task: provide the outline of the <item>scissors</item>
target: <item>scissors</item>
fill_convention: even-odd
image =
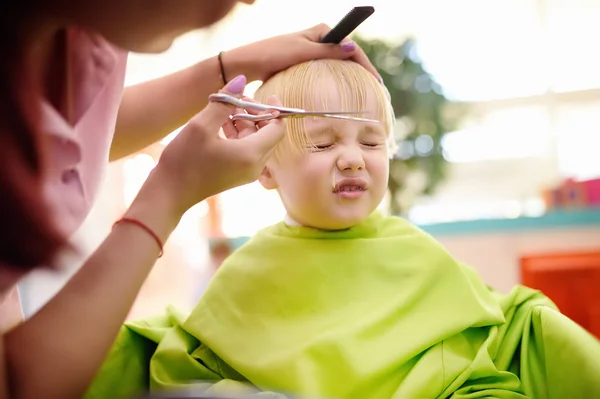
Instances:
[[[282,107],[247,101],[238,98],[224,93],[217,93],[209,95],[208,102],[224,102],[235,106],[239,108],[256,110],[261,111],[279,111],[278,115],[271,114],[255,115],[243,113],[234,114],[230,116],[230,120],[247,120],[257,122],[280,118],[298,118],[312,116],[341,119],[364,122],[378,123],[378,120],[357,117],[349,115],[356,114],[363,114],[367,111],[308,111],[298,108],[294,108]]]

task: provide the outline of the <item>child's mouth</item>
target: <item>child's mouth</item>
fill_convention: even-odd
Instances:
[[[347,191],[351,191],[362,190],[364,189],[358,186],[343,186],[345,187],[341,187],[338,191],[337,189],[338,192]]]
[[[355,199],[361,197],[367,189],[366,185],[366,181],[362,179],[352,178],[354,179],[345,179],[337,183],[334,188],[333,193],[337,195],[341,198],[350,199]]]

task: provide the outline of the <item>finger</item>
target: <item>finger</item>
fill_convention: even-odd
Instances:
[[[317,25],[316,25],[308,29],[304,32],[305,37],[314,42],[317,42],[321,40],[331,29],[327,24],[322,23]]]
[[[243,137],[241,133],[245,133],[248,134],[248,131],[252,132],[256,131],[256,127],[255,122],[254,122],[247,120],[237,120],[233,121],[238,133],[238,138],[239,138]],[[247,113],[251,114],[250,112],[246,112],[246,110],[242,109],[236,109],[236,113]]]
[[[284,130],[285,132],[283,121],[276,119],[272,119],[262,128],[255,133],[247,136],[240,140],[244,142],[244,148],[248,151],[256,153],[260,159],[265,163],[269,155],[276,145],[281,141],[284,136]]]
[[[260,102],[251,97],[243,95],[242,98],[245,101],[253,103],[259,104]]]
[[[238,137],[238,131],[232,120],[228,118],[224,124],[223,124],[222,128],[226,138],[229,139],[237,139]]]
[[[258,131],[244,138],[249,148],[253,148],[254,151],[257,151],[261,160],[266,161],[272,152],[277,143],[279,143],[284,136],[285,130],[285,125],[283,120],[279,119],[272,119],[268,121],[264,121],[259,124],[260,128]],[[267,100],[266,104],[277,106],[282,106],[282,104],[276,96],[272,95]]]
[[[329,44],[315,43],[314,45],[319,47],[315,51],[315,58],[351,59],[361,65],[370,72],[382,83],[381,77],[362,49],[353,41],[349,39],[346,39],[339,44]]]
[[[270,106],[283,107],[283,105],[279,99],[276,95],[270,95],[267,99],[266,104]]]
[[[218,102],[210,102],[203,110],[190,120],[190,123],[197,123],[205,132],[218,132],[219,128],[225,125],[230,115],[235,112],[235,107],[229,104]],[[239,75],[230,81],[220,92],[233,95],[238,97],[243,93],[246,82],[246,77],[243,75]]]
[[[238,139],[242,139],[248,136],[257,132],[258,130],[258,128],[254,122],[252,122],[252,126],[250,127],[248,127],[240,131],[238,135]]]
[[[261,121],[257,122],[256,126],[258,130],[264,127],[268,124],[269,121],[268,120],[266,121]]]
[[[347,59],[349,58],[361,65],[370,72],[382,83],[381,77],[362,49],[353,41],[347,37],[339,44],[328,44],[318,43],[331,29],[327,24],[319,24],[309,29],[305,32],[305,36],[319,46],[317,58],[330,58]]]
[[[318,42],[332,30],[327,24],[319,24],[307,30],[305,37],[314,42]],[[330,48],[335,47],[339,47],[341,44],[352,41],[347,37],[342,40],[342,42],[338,44],[334,43],[324,43],[325,46]]]
[[[263,111],[256,109],[249,108],[245,110],[248,113],[254,115],[263,114],[269,111]],[[260,104],[260,102],[254,99],[247,96],[242,96],[242,99],[248,102],[254,103],[256,104]]]
[[[239,120],[235,121],[230,118],[229,117],[222,127],[224,132],[227,139],[236,139],[240,138],[239,135],[242,128],[239,124],[241,124]],[[234,114],[245,113],[245,110],[241,108],[234,108]]]
[[[361,65],[370,72],[378,79],[380,83],[384,83],[383,82],[382,78],[375,67],[371,62],[362,48],[357,45],[355,52],[350,58]]]
[[[272,95],[267,98],[266,104],[268,105],[279,106],[279,107],[283,106],[283,105],[276,95]],[[267,121],[261,121],[256,124],[257,128],[259,129],[265,127],[269,121],[270,120],[265,120]],[[272,114],[274,112],[263,111],[263,115],[265,113],[270,113]],[[283,119],[282,122],[284,122]]]

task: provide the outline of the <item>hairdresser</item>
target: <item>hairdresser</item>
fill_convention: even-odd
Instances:
[[[278,71],[305,60],[319,58],[352,58],[376,73],[361,50],[348,40],[338,46],[317,43],[329,28],[322,25],[307,30],[272,38],[228,51],[168,76],[123,90],[127,51],[154,53],[165,51],[180,34],[215,23],[228,14],[238,1],[182,0],[86,0],[26,0],[2,3],[0,10],[0,221],[0,398],[79,398],[96,373],[141,286],[162,250],[162,246],[187,209],[211,195],[256,180],[273,146],[282,138],[283,129],[279,121],[270,122],[253,135],[223,141],[217,133],[234,110],[226,105],[206,102],[209,94],[220,90],[238,96],[248,80],[263,80]],[[81,225],[92,206],[107,163],[133,153],[157,141],[189,120],[188,124],[165,149],[159,161],[122,219],[118,220],[110,234],[57,295],[37,313],[23,323],[16,283],[35,268],[56,269],[56,257],[68,248],[69,236]]]

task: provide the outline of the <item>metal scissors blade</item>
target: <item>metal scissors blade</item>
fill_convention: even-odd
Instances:
[[[380,122],[376,120],[349,116],[345,115],[363,114],[367,111],[307,111],[303,109],[276,106],[253,102],[243,100],[233,96],[223,93],[216,93],[209,96],[209,102],[224,102],[235,106],[239,108],[256,110],[261,111],[278,111],[280,115],[266,114],[262,115],[240,114],[235,114],[231,116],[231,120],[246,120],[258,122],[277,118],[317,116],[331,118],[344,119],[367,122]]]
[[[363,122],[379,123],[379,120],[358,117],[345,115],[337,113],[321,112],[314,112],[307,111],[300,113],[280,113],[279,115],[269,114],[256,115],[239,113],[231,115],[230,119],[233,121],[238,120],[246,120],[254,122],[257,122],[280,118],[299,118],[312,116],[330,118],[349,120]]]

